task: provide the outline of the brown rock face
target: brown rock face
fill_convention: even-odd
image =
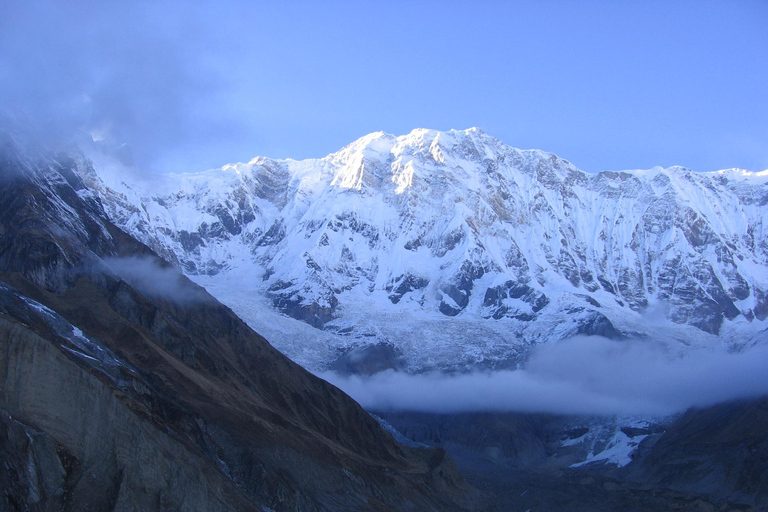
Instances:
[[[0,483],[8,490],[0,499],[1,510],[270,510],[321,511],[346,510],[471,510],[481,508],[480,496],[466,484],[442,450],[410,448],[400,445],[348,396],[289,361],[226,308],[108,221],[95,197],[67,171],[73,161],[59,158],[38,159],[33,164],[8,155],[0,159],[0,429],[0,451],[8,462],[0,470]]]

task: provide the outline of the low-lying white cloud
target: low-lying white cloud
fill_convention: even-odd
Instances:
[[[741,353],[728,353],[721,350],[697,350],[683,357],[673,357],[659,344],[643,340],[614,341],[599,337],[580,336],[557,344],[542,346],[533,355],[525,369],[513,371],[479,372],[452,375],[436,373],[413,375],[392,371],[383,372],[370,376],[342,376],[332,372],[324,372],[319,375],[346,392],[369,410],[405,410],[446,413],[485,411],[509,411],[601,415],[667,415],[696,406],[706,406],[725,401],[768,394],[768,346],[757,346]]]
[[[138,291],[147,296],[164,299],[182,305],[187,305],[195,303],[200,303],[211,300],[210,296],[201,288],[190,281],[177,269],[168,265],[158,258],[154,257],[112,257],[104,260],[105,264],[116,274]]]

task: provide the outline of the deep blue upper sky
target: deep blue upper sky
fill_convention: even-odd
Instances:
[[[131,145],[141,165],[160,171],[196,171],[262,155],[278,158],[321,157],[374,130],[404,135],[417,127],[440,129],[479,127],[512,146],[553,151],[586,171],[683,165],[701,172],[736,166],[757,171],[768,167],[768,1],[723,1],[446,1],[164,2],[59,2],[6,0],[0,4],[0,108],[26,111],[27,116],[56,130],[78,128]]]

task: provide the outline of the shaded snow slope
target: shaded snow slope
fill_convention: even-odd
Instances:
[[[444,132],[419,129],[401,137],[375,132],[324,158],[300,161],[259,158],[201,173],[166,176],[161,183],[137,183],[109,157],[93,155],[93,167],[84,170],[86,182],[98,193],[113,221],[174,262],[297,361],[314,368],[366,374],[388,366],[412,371],[514,366],[523,362],[532,345],[585,333],[614,337],[649,335],[668,342],[674,351],[691,344],[737,348],[764,337],[768,310],[768,240],[763,222],[768,203],[768,174],[733,170],[699,174],[680,167],[588,174],[549,152],[514,149],[475,129]],[[317,329],[293,323],[294,318]]]

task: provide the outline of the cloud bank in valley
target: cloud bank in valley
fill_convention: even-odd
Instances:
[[[558,344],[539,347],[524,370],[513,371],[477,372],[457,375],[435,374],[412,375],[388,371],[369,376],[343,376],[330,372],[320,373],[321,377],[341,388],[368,410],[404,410],[444,413],[491,411],[543,412],[564,414],[660,416],[682,411],[691,407],[712,405],[719,402],[768,394],[768,345],[757,346],[740,353],[728,353],[718,350],[693,352],[681,358],[672,358],[661,345],[646,340],[614,341],[599,337],[580,336]]]

